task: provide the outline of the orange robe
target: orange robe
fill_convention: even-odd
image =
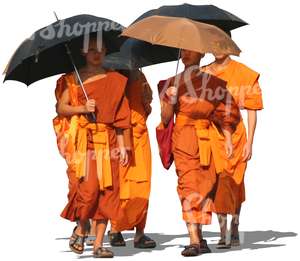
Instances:
[[[130,112],[128,102],[124,94],[127,79],[118,73],[110,72],[103,78],[96,76],[91,78],[84,83],[85,89],[89,98],[96,100],[96,123],[89,123],[84,116],[75,116],[77,119],[74,124],[75,134],[74,145],[75,149],[69,161],[69,165],[73,166],[77,183],[74,202],[69,202],[63,213],[67,214],[68,219],[74,221],[78,219],[84,220],[91,218],[96,220],[103,219],[117,218],[121,216],[119,194],[119,164],[117,154],[117,145],[116,128],[125,129],[130,128]],[[76,98],[78,104],[85,104],[86,101],[83,92],[75,82],[73,75],[66,76],[71,98],[71,104],[73,104],[72,98]],[[108,98],[107,94],[111,94]]]
[[[117,222],[115,221],[111,221],[114,228],[119,231],[128,230],[132,229],[136,227],[141,230],[144,229],[146,222],[151,183],[151,153],[150,142],[147,128],[146,121],[151,109],[150,105],[152,98],[152,93],[146,79],[142,73],[138,71],[132,73],[126,88],[126,95],[129,101],[129,105],[131,110],[131,122],[132,128],[129,134],[132,146],[131,151],[131,160],[129,165],[125,167],[120,167],[120,191],[121,205],[124,215],[122,219]]]
[[[67,165],[67,174],[69,183],[68,186],[69,190],[68,195],[68,202],[66,206],[61,214],[62,217],[71,221],[75,221],[74,212],[75,214],[75,200],[77,192],[78,183],[78,179],[76,176],[75,166],[72,162],[72,158],[75,152],[75,140],[78,116],[68,117],[58,116],[53,119],[53,124],[54,128],[57,138],[57,143],[60,154],[65,158]],[[55,95],[58,102],[62,94],[67,87],[69,90],[71,105],[75,106],[79,105],[77,97],[77,86],[72,85],[70,81],[74,81],[72,75],[63,75],[58,79],[57,84],[55,91]]]
[[[223,136],[219,134],[218,129],[214,126],[210,127],[211,135],[215,137],[217,153],[219,160],[224,162],[224,170],[218,176],[218,181],[214,203],[216,213],[238,214],[241,205],[245,200],[244,174],[246,169],[247,163],[242,160],[243,148],[247,141],[246,130],[242,118],[232,136],[233,148],[233,156],[231,159],[227,159],[225,153],[223,144],[224,140]],[[217,77],[227,82],[227,88],[233,97],[240,109],[259,110],[263,108],[262,96],[258,81],[259,74],[246,66],[232,59],[227,66],[221,71],[213,74]],[[203,71],[210,73],[214,73],[208,67],[203,67]]]
[[[240,119],[239,109],[232,99],[227,98],[231,96],[226,89],[226,82],[214,77],[203,73],[196,76],[192,76],[192,80],[184,80],[181,76],[178,89],[178,101],[175,108],[176,118],[172,139],[172,148],[178,180],[178,184],[177,189],[182,206],[182,215],[185,222],[197,224],[211,224],[212,199],[213,191],[216,180],[216,167],[220,169],[219,162],[215,161],[213,146],[214,142],[209,134],[209,127],[213,122],[220,128],[233,132]],[[174,78],[165,84],[168,86],[174,85]],[[218,97],[216,94],[220,89],[223,96]],[[168,99],[163,97],[165,101]]]

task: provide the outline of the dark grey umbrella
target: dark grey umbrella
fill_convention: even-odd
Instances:
[[[44,78],[63,73],[74,71],[74,64],[79,68],[85,62],[80,54],[84,36],[93,33],[97,33],[101,31],[102,36],[107,48],[108,53],[117,52],[125,39],[119,36],[124,27],[121,25],[109,19],[88,15],[77,15],[51,24],[35,32],[30,38],[25,40],[14,53],[6,68],[4,81],[9,80],[14,80],[22,82],[27,85]],[[66,47],[66,43],[72,55],[73,65]]]
[[[103,66],[107,68],[117,69],[124,70],[131,70],[148,66],[165,62],[174,61],[178,59],[178,49],[174,48],[157,45],[153,45],[147,42],[129,38],[124,43],[120,48],[120,52],[116,52],[108,55],[105,58]]]
[[[214,5],[193,5],[185,3],[186,4],[178,5],[162,6],[156,9],[150,10],[146,12],[137,18],[133,23],[150,16],[157,15],[161,16],[182,17],[214,25],[222,29],[227,32],[240,27],[247,25],[248,23],[244,21],[235,15]]]

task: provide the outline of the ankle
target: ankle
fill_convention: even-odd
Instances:
[[[98,247],[102,247],[103,246],[103,242],[101,241],[96,242],[98,241],[94,241],[94,250],[100,248]]]
[[[80,226],[79,225],[75,231],[75,233],[79,236],[85,236],[86,234],[85,230]]]
[[[190,245],[200,245],[201,240],[190,240]]]

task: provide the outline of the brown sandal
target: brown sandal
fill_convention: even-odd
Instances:
[[[70,249],[77,254],[82,254],[84,251],[84,246],[85,238],[87,237],[83,236],[80,236],[76,234],[75,234],[77,237],[72,244],[69,245]]]
[[[227,245],[226,240],[225,238],[221,238],[218,242],[216,248],[219,249],[227,249],[231,248],[230,244],[228,244]]]
[[[74,243],[78,236],[75,232],[77,228],[77,226],[75,226],[73,230],[72,234],[69,239],[69,245],[75,244]]]
[[[230,244],[232,247],[239,247],[240,246],[240,242],[239,235],[231,235],[231,239]]]
[[[85,241],[85,244],[88,246],[93,246],[96,239],[96,236],[88,236]]]
[[[180,253],[184,256],[187,257],[196,256],[200,255],[200,245],[198,244],[190,244],[192,245],[185,246],[185,249]]]
[[[108,231],[108,234],[110,245],[116,247],[122,247],[126,246],[126,243],[123,237],[121,232],[113,233],[110,231]]]
[[[146,249],[155,248],[156,246],[156,242],[152,239],[145,235],[143,235],[138,241],[134,242],[134,248]]]
[[[113,258],[114,256],[113,252],[109,250],[106,248],[102,247],[98,247],[93,253],[94,258]]]

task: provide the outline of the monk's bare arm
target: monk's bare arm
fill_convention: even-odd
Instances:
[[[254,136],[257,122],[257,114],[256,110],[247,110],[248,118],[248,137],[247,141],[252,145],[254,140]]]
[[[57,107],[56,109],[58,114],[62,116],[69,117],[78,114],[93,112],[95,111],[95,101],[91,99],[84,105],[74,106],[70,105],[69,91],[67,88],[63,93],[59,101],[58,102]]]
[[[247,110],[248,122],[248,136],[246,144],[244,145],[243,152],[242,156],[244,161],[248,161],[251,159],[252,155],[252,148],[256,126],[257,120],[257,114],[256,110]]]
[[[223,135],[224,133],[225,141],[225,149],[227,157],[230,158],[232,157],[233,153],[232,136],[231,132],[225,129],[222,129]]]
[[[174,114],[174,102],[169,102],[162,99],[161,102],[161,120],[165,127],[166,126],[167,126]],[[173,86],[172,86],[168,88],[166,92],[166,96],[168,97],[169,101],[173,101],[177,99],[177,88]]]
[[[117,128],[116,130],[117,136],[117,140],[120,152],[120,163],[122,166],[126,166],[128,164],[129,160],[127,151],[125,146],[125,142],[124,138],[123,129]]]
[[[161,101],[161,120],[165,127],[166,126],[167,126],[172,117],[174,113],[174,107],[173,105],[168,103],[164,101]]]

